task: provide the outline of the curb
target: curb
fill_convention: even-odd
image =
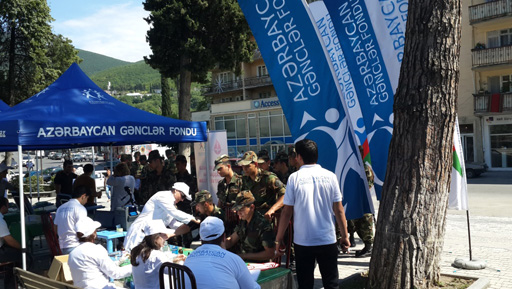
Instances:
[[[468,279],[475,280],[473,284],[466,289],[484,289],[489,287],[490,281],[490,280],[486,278],[482,278],[467,276],[455,274],[442,274],[440,275],[451,277],[463,279]]]

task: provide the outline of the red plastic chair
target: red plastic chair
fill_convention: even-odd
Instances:
[[[54,225],[52,217],[50,213],[43,213],[42,215],[41,213],[41,218],[44,232],[47,243],[53,256],[63,255],[59,244],[57,233],[54,229]]]

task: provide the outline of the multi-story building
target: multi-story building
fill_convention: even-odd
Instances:
[[[461,1],[463,5],[459,93],[458,112],[466,162],[485,162],[492,169],[512,169],[512,0],[502,0],[494,1],[474,0],[472,1]]]
[[[458,108],[460,129],[466,162],[484,162],[492,169],[512,169],[512,0],[501,0],[495,1],[473,0],[462,2],[462,27]],[[203,88],[203,94],[212,98],[210,113],[197,120],[206,120],[210,122],[210,130],[227,130],[229,153],[232,157],[239,156],[243,151],[266,149],[274,156],[276,152],[293,143],[291,135],[272,83],[260,54],[256,52],[253,62],[242,64],[242,76],[236,77],[232,72],[212,70],[212,84]]]
[[[240,156],[246,151],[251,150],[257,152],[265,148],[271,154],[272,159],[280,150],[285,150],[287,145],[293,144],[293,140],[271,80],[269,76],[260,53],[257,50],[251,63],[242,63],[242,75],[237,77],[232,71],[222,71],[217,69],[212,71],[212,84],[203,87],[203,95],[211,98],[210,116],[203,115],[203,119],[199,119],[200,114],[193,114],[193,120],[209,120],[209,130],[227,130],[229,156],[235,157]]]

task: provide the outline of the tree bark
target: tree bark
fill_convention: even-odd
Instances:
[[[191,73],[187,66],[190,64],[191,60],[188,56],[181,56],[181,63],[179,87],[179,105],[178,103],[179,111],[179,119],[191,121]],[[191,147],[190,143],[180,143],[179,148],[179,153],[185,156],[188,160],[190,155]]]
[[[401,68],[399,84],[394,101],[394,131],[390,146],[387,171],[378,217],[374,246],[370,267],[370,287],[382,289],[391,288],[428,288],[438,282],[440,273],[439,262],[443,244],[448,197],[451,177],[453,136],[459,75],[460,27],[460,0],[436,0],[432,1],[410,1],[403,62]]]
[[[166,76],[161,75],[161,99],[162,105],[161,103],[162,109],[162,115],[167,117],[171,117],[172,110],[171,105],[171,93],[169,81],[169,78],[165,77]]]

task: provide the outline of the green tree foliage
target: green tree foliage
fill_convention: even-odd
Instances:
[[[251,34],[243,14],[235,0],[186,0],[176,1],[154,0],[145,0],[144,9],[151,12],[150,16],[145,20],[153,27],[148,31],[147,38],[152,50],[153,54],[145,58],[146,62],[165,76],[173,78],[179,77],[179,111],[181,119],[190,120],[191,81],[205,82],[209,71],[217,65],[221,68],[238,71],[239,63],[249,61],[255,44],[250,40]]]
[[[115,90],[119,92],[130,91],[140,91],[149,92],[153,89],[160,88],[160,75],[158,71],[154,69],[143,61],[140,61],[135,63],[122,66],[115,67],[95,73],[89,76],[97,85],[106,90],[109,82],[111,83],[111,91]]]
[[[52,83],[74,61],[78,62],[77,53],[71,45],[69,40],[59,35],[54,35],[51,31],[50,21],[54,20],[50,17],[50,10],[45,0],[1,0],[0,5],[0,98],[10,105],[14,105],[36,93]]]
[[[102,71],[112,68],[122,66],[128,65],[133,63],[121,60],[85,50],[78,49],[78,55],[83,61],[79,66],[86,74],[90,76]]]

